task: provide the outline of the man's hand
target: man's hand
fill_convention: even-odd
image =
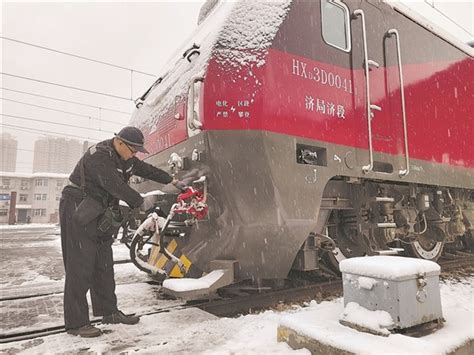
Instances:
[[[175,177],[172,182],[173,185],[178,189],[182,191],[183,191],[187,188],[187,184],[181,181],[176,179]]]

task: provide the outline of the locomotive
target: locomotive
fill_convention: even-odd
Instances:
[[[130,123],[143,130],[150,155],[142,156],[149,163],[171,169],[181,181],[198,181],[196,189],[205,189],[206,214],[199,220],[182,214],[166,221],[166,232],[140,262],[163,272],[166,277],[197,277],[209,271],[213,260],[234,260],[236,280],[283,280],[291,270],[310,271],[331,267],[335,270],[342,259],[355,256],[385,254],[409,255],[436,261],[444,251],[472,248],[474,235],[474,112],[474,72],[473,49],[452,38],[399,4],[379,1],[298,0],[225,2],[210,0],[202,8],[198,27],[190,42],[168,66],[168,70],[138,100]],[[177,197],[173,194],[151,194],[152,202],[161,207],[163,221]],[[158,189],[152,181],[139,181],[136,186],[139,191],[147,192]]]

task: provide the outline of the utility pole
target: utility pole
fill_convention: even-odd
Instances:
[[[10,194],[10,200],[9,207],[10,205],[9,213],[8,224],[11,225],[15,224],[16,222],[15,214],[16,208],[17,193],[16,191],[12,191]]]

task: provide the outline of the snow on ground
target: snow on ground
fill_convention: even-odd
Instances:
[[[127,246],[119,241],[121,237],[119,234],[119,236],[112,246],[113,251],[114,261],[118,262],[116,261],[130,260],[130,251]]]
[[[399,334],[395,334],[385,337],[360,332],[344,326],[339,323],[339,319],[344,308],[342,298],[329,302],[324,302],[320,304],[312,303],[311,307],[283,317],[281,324],[326,344],[359,354],[385,354],[389,353],[408,354],[444,354],[453,350],[468,340],[474,339],[474,305],[472,285],[474,277],[469,277],[462,282],[444,281],[441,285],[441,293],[444,317],[447,321],[441,329],[430,335],[420,338],[414,338]]]
[[[267,312],[257,315],[250,315],[237,318],[218,318],[206,312],[193,308],[160,313],[142,317],[140,323],[134,326],[118,325],[100,325],[101,330],[110,332],[98,338],[84,340],[77,337],[65,334],[52,335],[35,342],[27,341],[0,345],[0,352],[12,353],[18,351],[25,354],[40,353],[56,353],[86,351],[93,353],[113,353],[124,352],[128,353],[187,354],[284,354],[292,353],[309,354],[307,350],[292,351],[286,343],[277,343],[276,338],[276,327],[282,315],[274,312]]]
[[[235,318],[218,318],[198,309],[190,308],[183,309],[179,301],[162,300],[158,298],[158,287],[139,282],[147,279],[146,275],[129,263],[115,265],[117,283],[128,282],[138,282],[119,285],[117,289],[119,307],[126,312],[146,313],[154,310],[160,313],[143,316],[138,326],[114,325],[98,325],[107,333],[96,339],[84,339],[63,333],[28,341],[0,344],[0,353],[76,353],[80,351],[100,352],[157,353],[249,354],[294,353],[287,344],[277,342],[277,329],[280,324],[291,325],[293,328],[335,344],[340,344],[357,353],[405,353],[442,354],[458,346],[463,340],[474,339],[474,303],[472,287],[473,277],[441,282],[441,291],[443,314],[446,320],[444,327],[433,334],[422,338],[412,338],[398,334],[384,337],[359,332],[338,323],[344,308],[342,298],[318,304],[313,300],[308,307],[297,307],[283,312],[269,311],[259,314],[242,316]],[[7,244],[8,248],[0,261],[2,291],[7,284],[34,289],[35,285],[63,284],[62,262],[59,237],[41,233],[26,233],[19,235],[15,231],[11,235],[1,234],[2,247]],[[3,329],[38,329],[62,321],[61,294],[41,298],[52,304],[48,312],[39,311],[24,305],[27,300],[13,304],[3,301],[2,318]],[[125,257],[128,252],[126,246],[117,242],[113,244],[115,258]],[[53,257],[59,266],[51,274],[51,261]],[[306,349],[296,352],[307,354]]]
[[[2,258],[0,261],[0,265],[2,272],[0,278],[0,286],[4,292],[6,288],[14,287],[33,286],[44,286],[48,284],[52,287],[56,287],[64,284],[64,273],[61,248],[61,240],[59,235],[46,234],[42,235],[35,231],[31,236],[5,237],[0,240],[2,252]],[[146,274],[138,270],[132,263],[115,265],[116,274],[120,275],[117,282],[127,281],[127,277],[131,283],[146,279]],[[130,260],[129,250],[125,244],[115,241],[112,247],[115,261],[123,261]],[[16,229],[13,231],[23,232],[30,229]],[[14,235],[9,231],[9,235]]]
[[[52,229],[56,228],[56,224],[46,224],[36,223],[32,223],[30,224],[18,224],[12,225],[4,224],[0,225],[0,232],[14,230],[35,229]]]
[[[99,325],[107,333],[98,338],[86,340],[66,334],[53,335],[33,341],[27,341],[0,345],[0,352],[43,353],[56,353],[86,351],[95,353],[110,352],[177,354],[282,354],[293,353],[310,354],[307,350],[294,351],[285,343],[278,343],[276,337],[278,324],[283,324],[330,343],[361,354],[389,353],[408,354],[442,354],[455,348],[465,340],[474,338],[473,321],[473,299],[472,284],[474,277],[469,277],[460,282],[448,281],[442,282],[441,289],[445,326],[436,332],[423,338],[414,338],[398,334],[384,337],[359,332],[339,324],[339,318],[344,308],[342,298],[318,304],[313,300],[308,307],[299,307],[283,312],[268,311],[258,314],[242,316],[235,318],[218,318],[200,310],[192,308],[172,310],[142,317],[138,326],[114,325]],[[132,298],[121,296],[129,300],[121,306],[128,310],[140,311],[140,301],[151,300],[145,289],[141,292],[130,286],[125,288],[136,297],[134,305]]]

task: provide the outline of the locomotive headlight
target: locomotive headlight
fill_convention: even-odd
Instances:
[[[174,153],[171,154],[168,160],[168,164],[171,169],[182,169],[183,167],[183,158],[178,154],[174,152]]]
[[[201,152],[200,152],[196,149],[195,148],[192,152],[191,157],[192,161],[199,161],[201,157]]]

